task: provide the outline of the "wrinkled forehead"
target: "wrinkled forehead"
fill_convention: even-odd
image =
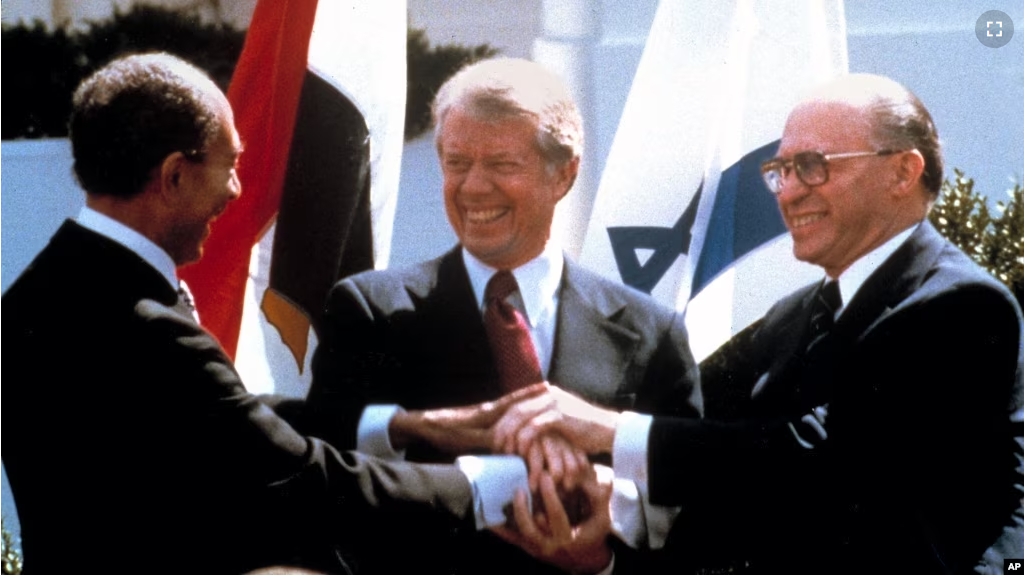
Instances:
[[[795,107],[788,117],[780,143],[779,156],[788,156],[798,152],[813,150],[825,153],[833,153],[868,150],[871,142],[871,124],[864,106],[841,100],[819,100],[807,101]]]

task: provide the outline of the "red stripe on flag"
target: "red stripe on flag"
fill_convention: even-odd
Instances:
[[[181,275],[189,284],[205,327],[218,338],[228,354],[234,357],[238,343],[251,250],[277,213],[285,175],[289,150],[307,62],[308,47],[316,13],[317,0],[260,0],[255,10],[242,52],[227,94],[235,113],[235,122],[245,149],[239,164],[239,177],[243,186],[242,196],[229,207],[213,226],[200,261],[183,269]]]

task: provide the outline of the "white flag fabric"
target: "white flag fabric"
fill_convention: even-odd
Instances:
[[[736,0],[729,2],[661,0],[602,176],[581,257],[584,265],[651,294],[661,302],[687,312],[687,323],[694,354],[700,361],[731,336],[761,316],[776,299],[823,274],[817,268],[795,261],[775,200],[761,181],[760,163],[774,155],[787,115],[806,88],[847,72],[846,34],[841,0]]]
[[[308,73],[328,88],[320,91],[329,98],[337,93],[352,103],[365,122],[369,135],[370,225],[367,234],[372,237],[372,252],[367,252],[364,262],[376,268],[386,268],[389,259],[393,224],[396,207],[403,141],[406,86],[406,5],[402,0],[379,0],[372,2],[356,0],[321,0],[317,5],[307,58]],[[287,338],[276,319],[268,320],[267,287],[273,284],[271,271],[280,252],[274,245],[282,236],[272,227],[254,249],[235,364],[251,392],[270,392],[300,397],[305,396],[310,384],[310,361],[317,344],[314,327],[300,327],[302,345],[286,344]],[[362,239],[346,238],[342,258],[348,258],[352,252],[371,247]],[[313,134],[310,141],[316,145],[331,146],[332,137]],[[305,123],[309,132],[330,129],[330,122],[319,126],[315,118]],[[337,225],[359,227],[359,215]],[[295,172],[314,171],[317,166],[296,167]],[[305,88],[301,106],[311,102]],[[342,266],[342,275],[359,269]],[[316,186],[315,182],[301,182],[307,189]],[[339,157],[336,162],[343,165],[351,159]],[[308,310],[311,315],[319,314],[322,310]],[[293,139],[293,158],[296,153]]]

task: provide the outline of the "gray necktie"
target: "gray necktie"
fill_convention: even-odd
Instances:
[[[179,300],[179,305],[189,312],[197,324],[201,322],[190,291],[187,285],[184,281],[179,281],[179,287],[177,291]]]

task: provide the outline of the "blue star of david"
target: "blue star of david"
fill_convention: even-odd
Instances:
[[[623,282],[628,285],[649,294],[662,278],[680,255],[686,255],[689,249],[692,228],[694,224],[703,184],[698,188],[684,212],[672,228],[635,226],[627,227],[608,227],[608,232],[614,257]],[[655,250],[643,265],[638,255],[638,249],[650,249]]]

